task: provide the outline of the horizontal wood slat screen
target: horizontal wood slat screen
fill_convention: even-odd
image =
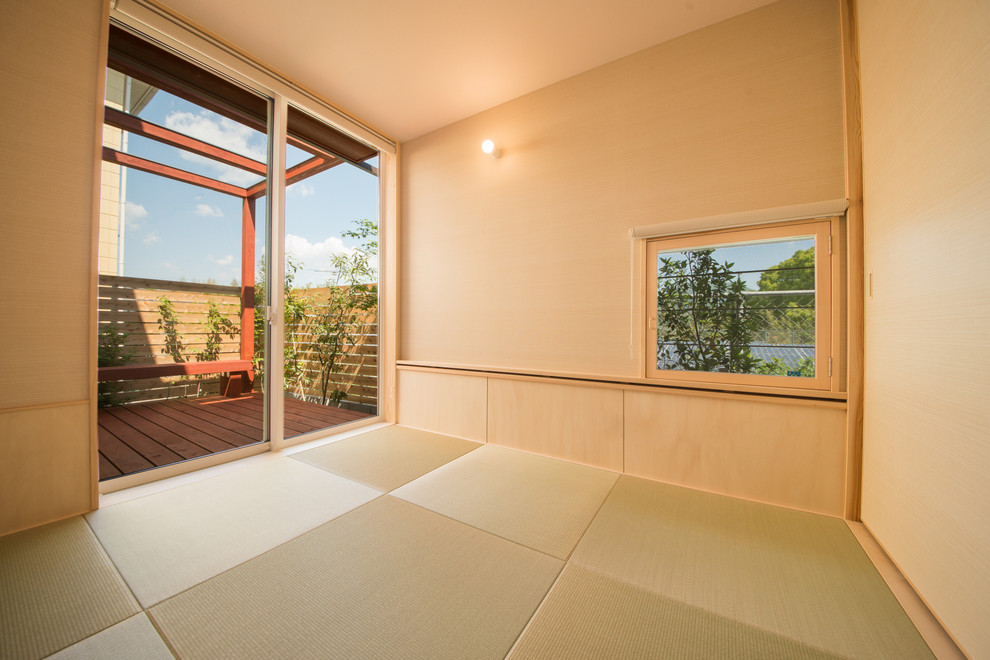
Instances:
[[[98,303],[100,332],[112,327],[124,335],[118,342],[129,356],[127,365],[175,365],[177,353],[195,370],[196,353],[206,350],[209,330],[205,322],[212,302],[235,330],[233,337],[221,333],[217,359],[221,361],[239,360],[240,287],[234,286],[170,281],[100,275]],[[346,402],[377,406],[378,358],[378,323],[375,314],[362,313],[348,329],[356,338],[355,346],[348,348],[341,363],[341,374],[332,378],[332,387],[347,392]],[[142,378],[127,381],[120,392],[129,402],[220,393],[220,376],[205,373],[192,380],[185,376],[168,376],[160,378]],[[303,323],[287,328],[286,340],[295,344],[301,363],[302,381],[287,388],[293,395],[313,401],[319,398],[319,366],[313,351],[312,318],[308,317]],[[174,333],[181,340],[182,350],[177,351],[174,341],[162,326],[161,304],[166,297],[171,302],[175,315]],[[317,303],[326,297],[326,290],[308,289],[304,292]]]

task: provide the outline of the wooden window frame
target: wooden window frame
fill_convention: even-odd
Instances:
[[[840,356],[836,354],[840,338],[839,251],[839,217],[826,218],[658,237],[646,240],[645,279],[645,376],[651,380],[668,382],[673,385],[688,386],[692,384],[723,385],[729,390],[734,386],[752,386],[769,387],[782,392],[798,394],[809,391],[838,391]],[[815,377],[779,376],[670,370],[657,368],[657,256],[659,252],[771,241],[799,237],[815,237],[815,355],[816,373]]]

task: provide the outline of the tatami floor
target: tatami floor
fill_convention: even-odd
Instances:
[[[507,449],[391,425],[324,444],[265,455],[109,496],[97,512],[0,538],[0,657],[201,658],[918,658],[931,657],[929,650],[843,521],[656,483]]]

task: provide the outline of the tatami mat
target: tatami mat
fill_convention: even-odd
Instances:
[[[139,612],[136,602],[82,517],[76,517],[0,538],[0,658],[40,658],[82,640]]]
[[[88,521],[141,604],[147,607],[230,568],[373,499],[379,492],[289,458],[274,457],[234,471],[112,506],[87,514]]]
[[[388,492],[419,477],[444,464],[480,447],[479,443],[434,433],[393,425],[292,455],[297,459],[372,487],[384,492]]]
[[[51,656],[49,660],[100,659],[125,659],[129,658],[145,660],[170,660],[174,657],[145,614],[141,613],[132,617]]]
[[[843,656],[862,658],[915,658],[932,657],[926,645],[842,520],[622,476],[572,556],[572,562],[667,597]]]
[[[395,491],[394,495],[457,520],[562,559],[568,556],[618,478],[616,473],[500,447],[486,445]]]
[[[562,567],[559,561],[386,495],[372,502],[153,608],[150,614],[179,656],[187,657],[269,658],[273,657],[410,658],[503,658],[524,627]]]
[[[668,598],[585,569],[568,565],[509,657],[513,660],[535,659],[590,660],[637,660],[645,658],[668,658],[681,660],[722,658],[762,660],[790,660],[833,659],[841,657]]]

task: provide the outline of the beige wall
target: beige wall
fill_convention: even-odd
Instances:
[[[452,125],[403,145],[401,312],[400,360],[634,377],[642,367],[637,318],[630,312],[632,279],[630,227],[675,220],[844,197],[844,176],[839,19],[837,0],[784,0],[574,77]],[[480,143],[490,136],[503,150],[498,161],[480,152]]]
[[[867,277],[872,276],[872,296],[866,297],[866,361],[862,519],[970,657],[990,657],[990,401],[990,121],[990,4],[982,0],[861,0],[859,9],[863,99],[866,256]]]
[[[2,319],[0,323],[0,534],[90,509],[94,494],[91,442],[91,313],[94,285],[93,262],[96,156],[99,139],[97,114],[102,90],[101,37],[104,33],[107,8],[101,0],[43,1],[6,4],[0,24],[0,61],[4,62],[4,92],[0,97],[0,112],[5,130],[0,131],[0,181],[3,187],[0,226],[0,279],[4,286]]]
[[[646,477],[838,516],[843,514],[846,472],[844,404],[770,404],[756,397],[650,391],[601,382],[505,378],[496,371],[581,375],[602,381],[638,377],[645,363],[640,317],[642,306],[633,272],[641,260],[627,231],[637,226],[845,197],[841,42],[838,0],[784,0],[565,80],[402,145],[400,360],[427,366],[481,367],[480,371],[420,373],[410,368],[399,372],[399,422],[518,448]],[[480,152],[482,139],[492,138],[503,152],[497,160]]]

